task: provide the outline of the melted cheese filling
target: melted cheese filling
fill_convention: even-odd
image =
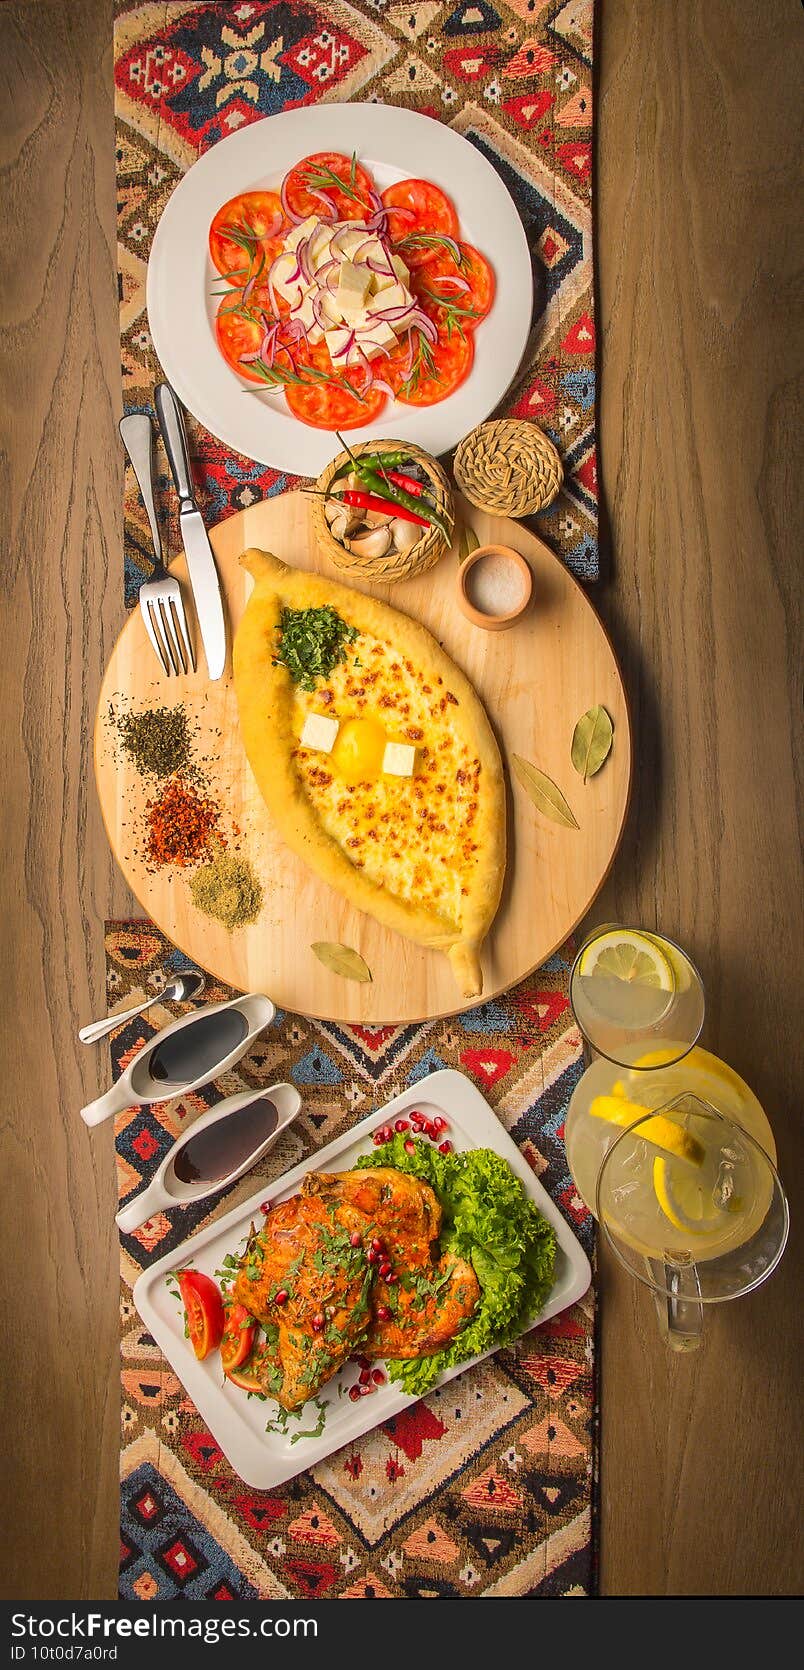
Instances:
[[[299,745],[294,753],[294,764],[322,826],[356,868],[406,902],[420,904],[441,916],[447,929],[460,928],[463,898],[469,891],[467,879],[478,859],[476,832],[480,764],[459,733],[452,717],[458,710],[458,700],[439,676],[432,683],[418,675],[412,663],[389,644],[362,634],[347,648],[347,658],[311,693],[296,687],[292,724],[298,738],[309,714],[335,716],[347,736],[349,721],[361,721],[359,732],[364,739],[376,738],[376,752],[379,759],[382,739],[416,745],[417,767],[412,779],[375,774],[371,749],[371,780],[360,779],[351,756],[338,767],[337,758]]]

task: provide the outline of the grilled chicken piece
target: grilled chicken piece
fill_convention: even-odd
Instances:
[[[450,1341],[476,1306],[481,1291],[472,1266],[465,1261],[447,1253],[434,1266],[430,1247],[440,1232],[442,1212],[432,1187],[417,1177],[385,1167],[330,1174],[310,1174],[302,1188],[317,1198],[347,1202],[370,1218],[373,1231],[382,1241],[396,1281],[389,1285],[377,1276],[372,1295],[373,1321],[364,1347],[368,1355],[412,1358],[433,1353]]]
[[[430,1185],[416,1177],[390,1168],[377,1168],[332,1174],[310,1173],[303,1184],[303,1192],[321,1199],[346,1203],[370,1219],[373,1231],[384,1243],[393,1262],[399,1260],[407,1268],[431,1263],[431,1244],[439,1235],[442,1214],[438,1200]]]
[[[275,1361],[266,1363],[266,1389],[287,1410],[300,1408],[360,1345],[370,1321],[370,1291],[373,1272],[362,1243],[372,1232],[366,1218],[347,1203],[297,1194],[271,1210],[260,1230],[250,1237],[231,1295],[265,1326]],[[354,1234],[360,1237],[357,1245],[351,1244]]]
[[[480,1286],[471,1264],[446,1252],[436,1265],[406,1269],[395,1261],[394,1272],[399,1280],[391,1286],[381,1280],[376,1282],[372,1300],[372,1323],[363,1347],[368,1356],[404,1358],[416,1358],[434,1353],[453,1340],[474,1310],[480,1296]]]

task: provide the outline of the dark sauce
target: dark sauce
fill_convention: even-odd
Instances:
[[[210,1183],[221,1180],[239,1168],[275,1131],[279,1120],[278,1109],[268,1097],[261,1097],[221,1119],[187,1140],[174,1158],[173,1171],[179,1180],[186,1183]]]
[[[184,1085],[208,1076],[242,1041],[248,1030],[248,1023],[241,1011],[229,1009],[205,1016],[158,1045],[151,1056],[148,1066],[152,1078],[156,1081]]]

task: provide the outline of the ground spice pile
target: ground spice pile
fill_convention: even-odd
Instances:
[[[190,892],[197,909],[222,922],[230,932],[238,926],[257,921],[262,906],[263,891],[246,859],[221,847],[215,858],[199,867],[190,880]]]
[[[169,780],[156,798],[146,802],[146,857],[159,866],[170,863],[185,867],[195,863],[207,852],[209,838],[218,822],[220,811],[212,800],[203,796],[179,774]]]
[[[187,712],[183,704],[172,708],[162,707],[113,716],[124,748],[141,774],[164,779],[180,772],[186,775],[196,775],[192,766],[192,740]]]

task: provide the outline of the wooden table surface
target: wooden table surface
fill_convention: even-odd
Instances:
[[[619,650],[636,721],[637,784],[625,842],[595,917],[656,924],[687,946],[703,970],[710,1000],[704,1040],[748,1078],[771,1115],[794,1215],[789,1253],[767,1289],[713,1314],[701,1353],[674,1360],[659,1342],[650,1296],[605,1263],[602,1272],[602,1589],[605,1594],[776,1594],[800,1592],[801,1126],[802,899],[797,801],[801,780],[800,498],[797,299],[798,129],[804,34],[800,9],[790,0],[599,0],[597,252],[603,381],[600,436],[608,573],[596,596]],[[0,368],[3,490],[2,619],[3,1045],[2,1374],[4,1597],[111,1598],[116,1586],[118,1425],[117,1262],[111,1129],[88,1134],[76,1114],[107,1076],[103,1053],[79,1050],[76,1027],[103,1008],[103,917],[131,908],[104,838],[91,777],[92,716],[103,665],[121,623],[121,464],[115,429],[121,406],[116,290],[111,0],[15,0],[0,7]]]

